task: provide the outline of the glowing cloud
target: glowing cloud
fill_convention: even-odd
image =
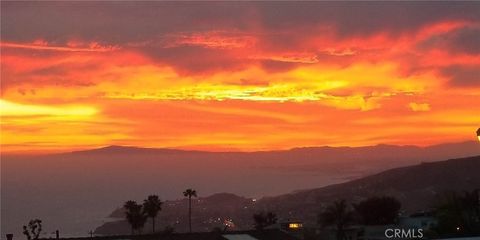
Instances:
[[[408,105],[412,111],[417,112],[421,112],[430,111],[430,105],[427,103],[417,103],[413,102]]]

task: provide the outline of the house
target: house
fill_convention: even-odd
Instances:
[[[403,227],[403,228],[418,229],[428,230],[437,224],[437,221],[435,217],[434,219],[433,213],[429,212],[419,212],[417,213],[411,214],[410,216],[406,217],[400,217],[399,220],[399,225]]]

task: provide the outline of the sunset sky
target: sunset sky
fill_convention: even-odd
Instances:
[[[57,152],[117,145],[209,150],[213,151],[285,149],[304,146],[359,146],[379,144],[400,144],[427,145],[476,139],[475,131],[480,125],[480,2],[296,2],[136,2],[1,2],[1,152]]]

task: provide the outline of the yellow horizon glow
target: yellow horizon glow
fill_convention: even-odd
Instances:
[[[44,105],[22,104],[0,99],[0,116],[5,117],[19,116],[17,117],[26,116],[59,116],[74,117],[91,116],[99,112],[95,108],[88,106],[69,105],[52,107],[53,106]]]

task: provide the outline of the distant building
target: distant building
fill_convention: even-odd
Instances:
[[[269,226],[265,229],[278,230],[279,230],[292,236],[299,239],[302,239],[304,234],[303,230],[304,230],[303,222],[299,221],[284,221]]]
[[[435,226],[437,224],[437,220],[436,220],[431,212],[421,212],[417,213],[414,213],[407,217],[400,217],[398,226],[399,225],[405,228],[411,228],[428,230]]]
[[[303,222],[299,221],[283,221],[269,226],[265,229],[278,229],[282,231],[291,233],[296,232],[303,230]]]

